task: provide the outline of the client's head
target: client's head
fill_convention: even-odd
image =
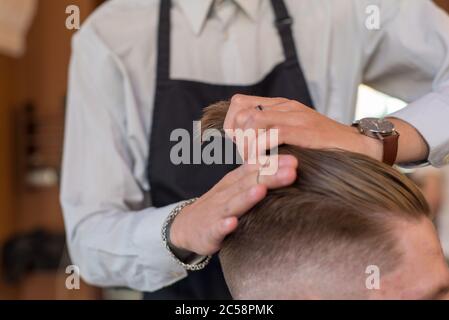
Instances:
[[[407,178],[395,169],[362,155],[338,150],[311,150],[288,146],[281,146],[278,153],[295,155],[299,160],[298,177],[293,185],[269,192],[266,198],[240,219],[238,229],[225,240],[220,256],[221,263],[226,280],[233,297],[237,299],[355,299],[375,298],[398,299],[424,299],[443,298],[449,291],[449,274],[435,230],[430,220],[428,205],[417,187]],[[207,108],[202,121],[202,128],[221,129],[228,104],[223,102]],[[376,289],[378,276],[381,289]]]

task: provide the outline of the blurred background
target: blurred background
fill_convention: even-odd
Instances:
[[[66,20],[69,15],[66,11],[68,6],[75,5],[80,9],[81,22],[104,1],[100,0],[0,0],[0,254],[0,299],[100,299],[118,297],[139,297],[128,293],[122,296],[90,286],[82,282],[71,290],[67,289],[66,283],[73,270],[65,270],[70,263],[65,246],[64,226],[58,198],[59,176],[63,137],[65,101],[71,36],[77,31],[66,28]],[[437,215],[436,221],[446,253],[449,258],[449,185],[444,181],[449,181],[449,170],[426,169],[408,172],[422,188]],[[368,116],[381,116],[401,108],[405,105],[402,101],[387,96],[361,85],[356,119]],[[438,4],[449,11],[449,0],[436,0]]]

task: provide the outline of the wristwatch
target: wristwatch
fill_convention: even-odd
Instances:
[[[369,137],[380,140],[383,144],[383,162],[389,165],[394,165],[396,160],[398,151],[399,133],[395,129],[394,123],[382,118],[364,118],[353,123],[353,126],[357,128],[363,134]]]

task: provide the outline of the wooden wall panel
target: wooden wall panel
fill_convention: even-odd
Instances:
[[[12,135],[12,128],[10,118],[11,84],[10,80],[11,74],[11,60],[0,55],[0,245],[15,232],[15,220],[13,208],[15,202],[13,190],[12,159],[13,150]],[[0,280],[0,299],[6,299],[17,295],[17,289],[11,286],[5,284]]]
[[[448,12],[449,12],[449,0],[435,0],[436,3]]]
[[[101,1],[95,0],[39,0],[37,13],[29,33],[27,41],[27,50],[25,56],[19,59],[12,59],[0,56],[0,244],[14,232],[24,232],[39,228],[43,228],[52,231],[63,232],[63,222],[58,198],[59,191],[57,187],[39,190],[31,190],[21,187],[24,169],[14,156],[16,154],[17,130],[14,126],[13,117],[24,104],[32,102],[40,114],[50,115],[63,113],[64,99],[67,88],[67,74],[71,48],[71,38],[75,31],[66,29],[65,25],[66,15],[65,10],[68,5],[79,5],[83,21]],[[0,278],[0,299],[56,297],[61,288],[57,289],[50,283],[56,283],[50,274],[41,276],[32,274],[30,279],[47,279],[33,291],[33,281],[25,281],[17,288],[11,288],[4,285]],[[81,296],[85,298],[98,296],[98,291],[90,290],[84,283],[83,287],[88,291],[72,292],[71,297]],[[62,133],[57,137],[62,140]],[[46,280],[50,285],[45,285]]]
[[[64,100],[67,88],[67,76],[71,47],[71,38],[74,32],[65,27],[66,14],[65,10],[68,5],[77,4],[80,8],[82,19],[92,12],[96,5],[96,1],[88,0],[40,0],[36,17],[29,34],[27,52],[24,57],[15,61],[13,65],[14,73],[14,95],[13,102],[14,106],[19,107],[31,101],[39,113],[45,115],[62,114],[64,105]],[[63,222],[58,199],[58,187],[48,189],[36,190],[32,192],[20,192],[18,226],[19,230],[28,230],[40,226],[53,230],[63,230]],[[18,179],[24,179],[20,174],[25,168],[19,168]],[[54,139],[63,139],[60,134]]]

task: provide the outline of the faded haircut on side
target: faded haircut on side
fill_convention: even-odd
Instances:
[[[385,274],[395,269],[402,257],[393,228],[396,222],[406,220],[414,223],[430,215],[430,210],[422,194],[412,181],[393,168],[363,155],[339,150],[314,150],[285,145],[279,147],[279,153],[293,155],[299,159],[298,178],[291,186],[269,191],[267,197],[240,219],[238,229],[225,240],[220,256],[224,275],[233,297],[237,299],[260,299],[301,297],[306,298],[316,294],[326,298],[363,298],[366,293],[365,283],[367,266],[376,264]],[[220,102],[205,109],[201,129],[217,129],[223,131],[223,123],[229,106],[229,102]]]

